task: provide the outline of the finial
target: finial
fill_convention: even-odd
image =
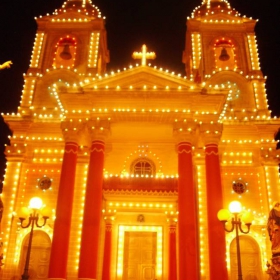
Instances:
[[[145,44],[143,45],[142,46],[142,52],[133,52],[132,57],[135,59],[141,59],[142,62],[141,63],[142,66],[146,66],[146,60],[149,59],[155,59],[156,57],[156,56],[155,52],[147,52],[147,48]]]

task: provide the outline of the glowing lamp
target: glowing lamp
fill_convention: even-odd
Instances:
[[[239,201],[234,201],[229,204],[229,211],[225,209],[221,209],[218,213],[218,218],[223,224],[224,230],[227,232],[233,232],[235,229],[236,237],[236,242],[237,262],[238,276],[238,280],[243,280],[242,271],[242,267],[240,250],[239,231],[244,234],[245,234],[249,233],[251,224],[253,219],[252,220],[253,217],[251,213],[244,213],[240,219],[240,217],[239,213],[240,213],[242,209],[241,204]],[[230,224],[230,228],[227,227],[226,223],[231,214],[234,214],[231,220],[231,221],[227,223]],[[245,231],[242,226],[242,222],[244,222],[246,226],[246,227]]]
[[[221,221],[228,221],[230,219],[231,215],[230,211],[227,209],[222,209],[218,212],[217,216],[220,222]]]
[[[242,215],[241,219],[243,223],[244,222],[246,224],[252,224],[252,222],[254,218],[252,213],[250,212],[246,212]]]
[[[41,208],[40,213],[43,217],[45,216],[46,217],[50,217],[52,213],[52,209],[49,207],[48,207],[45,206]]]
[[[27,207],[21,207],[18,212],[18,216],[21,217],[25,217],[29,215],[30,213],[30,209]]]
[[[29,208],[36,210],[38,210],[42,208],[43,203],[41,199],[42,198],[37,197],[33,197],[30,201],[29,204]]]
[[[242,209],[241,203],[238,201],[232,201],[229,205],[229,209],[231,213],[236,214],[240,213]]]
[[[39,228],[40,228],[44,227],[46,223],[48,218],[47,216],[43,216],[43,219],[42,224],[39,224],[40,217],[36,210],[38,210],[42,207],[43,203],[40,197],[34,197],[30,200],[29,204],[29,208],[33,209],[33,212],[29,215],[28,220],[26,218],[20,217],[19,216],[20,226],[22,228],[26,228],[31,227],[30,231],[28,244],[25,262],[24,269],[21,280],[28,280],[29,278],[29,264],[30,260],[32,243],[33,235],[33,231],[35,226]]]

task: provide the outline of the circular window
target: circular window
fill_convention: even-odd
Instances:
[[[247,185],[243,180],[239,179],[234,181],[233,180],[232,187],[233,191],[238,194],[244,194],[242,193],[246,192],[247,188]]]
[[[52,181],[49,177],[42,177],[42,178],[38,180],[38,185],[39,189],[43,190],[47,190],[51,187]]]

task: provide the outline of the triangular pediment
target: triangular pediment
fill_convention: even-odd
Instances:
[[[113,73],[107,76],[97,78],[82,88],[86,91],[93,88],[104,89],[132,89],[132,88],[136,90],[145,88],[150,89],[154,88],[159,89],[165,89],[167,88],[171,90],[181,88],[181,89],[200,88],[200,86],[184,78],[177,74],[173,73],[147,66],[138,66],[131,69],[126,70],[118,73]]]

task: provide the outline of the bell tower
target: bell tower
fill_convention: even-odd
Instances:
[[[22,96],[21,105],[19,108],[19,112],[24,115],[30,113],[30,108],[33,109],[37,107],[49,107],[54,106],[47,89],[53,83],[62,80],[67,83],[79,83],[81,78],[89,77],[93,77],[98,74],[103,74],[106,70],[106,65],[109,61],[109,52],[107,49],[107,36],[105,26],[105,21],[101,14],[100,10],[88,0],[66,0],[62,7],[49,14],[35,18],[38,26],[30,63],[29,69],[25,78],[25,84]]]
[[[38,30],[31,61],[31,70],[36,69],[44,72],[48,69],[60,69],[64,68],[74,70],[86,75],[95,74],[100,74],[104,73],[106,69],[106,65],[109,61],[109,54],[107,48],[107,41],[106,36],[105,23],[98,8],[92,4],[90,0],[67,0],[62,7],[54,12],[53,15],[47,15],[36,19],[38,26]]]
[[[200,6],[195,8],[190,18],[187,19],[187,28],[185,49],[183,53],[183,61],[188,78],[198,83],[204,82],[209,87],[214,85],[229,89],[228,104],[228,109],[239,110],[249,110],[261,115],[269,116],[265,90],[265,81],[260,66],[256,38],[254,30],[257,21],[240,15],[236,10],[232,8],[227,0],[204,0]]]

